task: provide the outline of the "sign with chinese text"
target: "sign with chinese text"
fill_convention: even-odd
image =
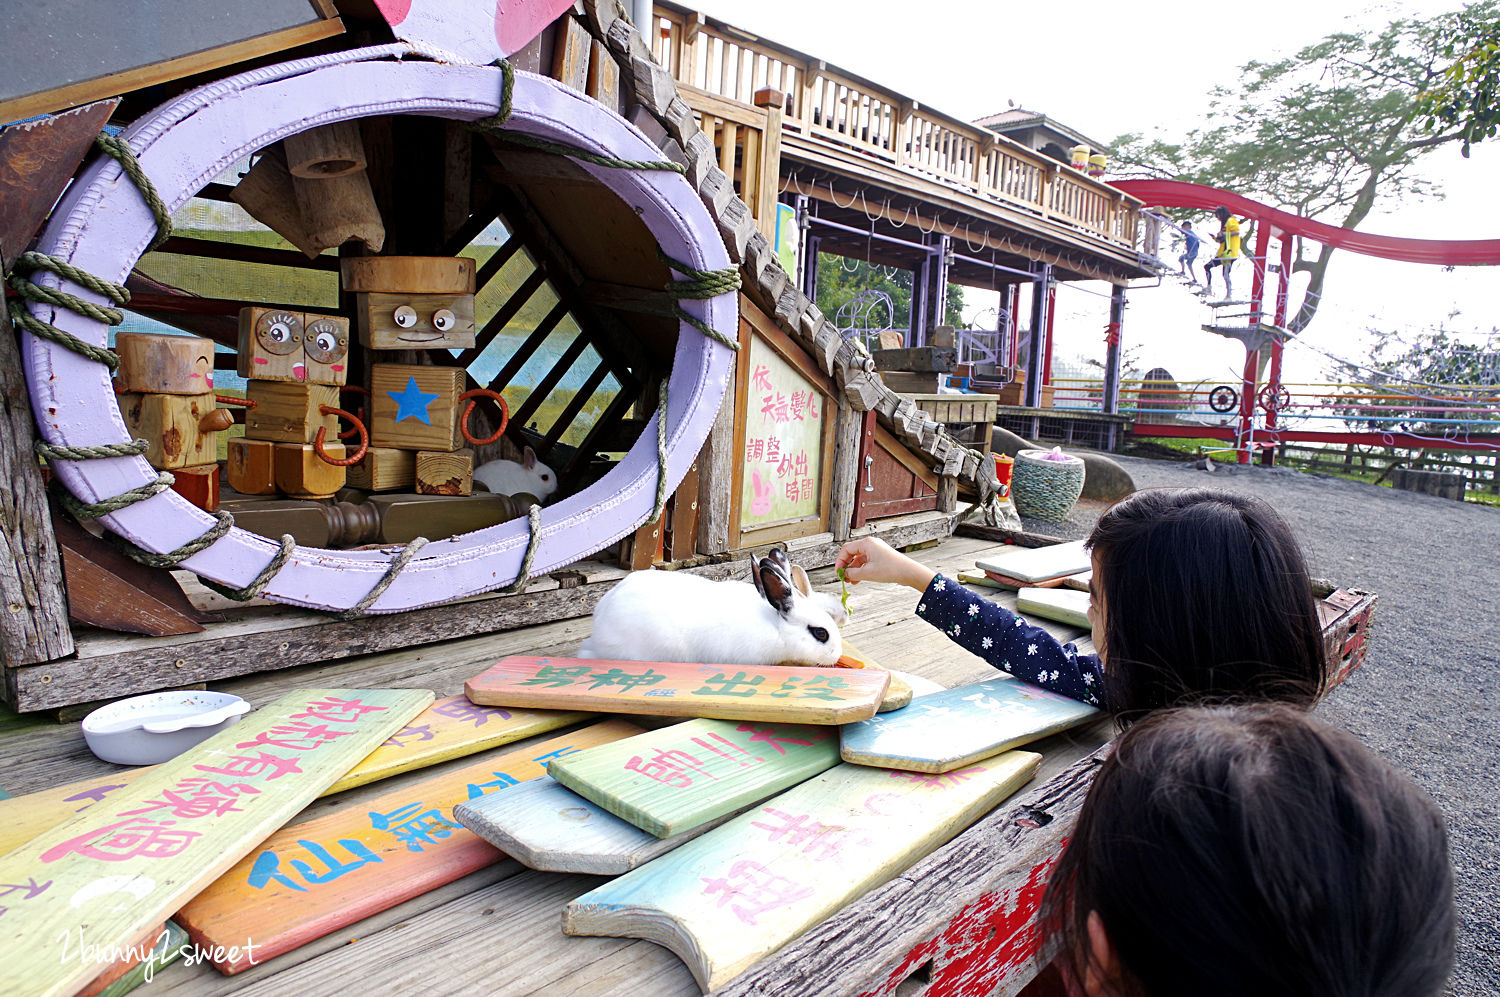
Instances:
[[[729,815],[666,838],[659,838],[607,811],[544,775],[515,787],[502,794],[492,794],[457,805],[454,812],[457,821],[529,868],[554,872],[618,875],[637,867],[729,819]]]
[[[176,918],[203,951],[244,953],[247,941],[255,942],[255,961],[263,961],[487,866],[504,856],[453,818],[453,807],[540,776],[547,761],[638,733],[636,726],[617,720],[598,724],[524,749],[491,755],[473,764],[283,829],[267,839],[183,908]],[[230,975],[251,966],[243,954],[237,959],[214,960],[220,971]]]
[[[394,775],[550,731],[586,719],[585,714],[556,711],[517,711],[475,705],[459,694],[436,701],[320,795],[325,796]],[[124,769],[114,773],[0,801],[0,856],[6,853],[154,771],[154,767]]]
[[[678,834],[757,802],[838,764],[837,731],[827,727],[695,719],[550,762],[547,773],[557,782],[617,816],[661,838]]]
[[[146,929],[163,921],[431,703],[434,695],[424,690],[313,690],[293,691],[154,770],[87,811],[46,832],[0,860],[0,955],[12,993],[70,995],[102,969],[83,958],[64,958],[60,939],[82,934],[75,949],[133,945]]]
[[[1042,756],[1017,750],[944,774],[905,772],[842,764],[754,807],[725,824],[571,902],[564,910],[565,934],[646,937],[669,948],[686,963],[704,992],[712,991],[856,897],[902,871],[1001,802],[1034,775]]]
[[[466,683],[465,690],[470,701],[494,706],[544,708],[601,712],[824,724],[841,724],[874,716],[889,684],[889,674],[883,670],[779,666],[754,666],[514,656],[506,658]]]
[[[748,374],[746,392],[740,519],[741,530],[819,515],[823,447],[824,399],[815,386],[759,336],[749,336]]]
[[[1099,709],[1015,679],[998,678],[918,697],[905,707],[840,729],[843,760],[863,765],[935,773],[945,772],[1083,723],[1100,715]]]

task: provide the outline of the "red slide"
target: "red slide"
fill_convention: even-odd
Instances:
[[[1500,265],[1500,239],[1470,240],[1466,241],[1416,239],[1376,235],[1327,224],[1277,209],[1232,192],[1198,184],[1172,180],[1122,180],[1110,182],[1112,186],[1153,206],[1192,208],[1210,211],[1221,204],[1238,216],[1253,218],[1281,233],[1306,237],[1320,243],[1370,256],[1406,262],[1463,266]]]

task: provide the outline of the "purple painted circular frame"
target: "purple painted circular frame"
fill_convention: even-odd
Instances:
[[[471,120],[496,114],[502,78],[497,68],[390,59],[415,53],[408,45],[393,45],[282,64],[210,84],[159,108],[123,133],[171,211],[238,160],[286,135],[334,121],[397,113]],[[155,223],[141,196],[114,161],[102,157],[75,180],[38,247],[106,280],[122,283],[155,234]],[[658,480],[655,419],[622,461],[599,482],[544,509],[532,574],[555,570],[628,535],[644,523],[653,508]],[[40,435],[49,443],[75,446],[129,441],[105,367],[45,340],[23,333],[21,354]],[[397,612],[493,590],[515,580],[529,540],[525,518],[428,544],[372,606],[370,612]],[[731,266],[713,219],[688,182],[677,172],[608,169],[579,163],[635,211],[667,254],[703,269]],[[626,159],[661,160],[661,153],[630,124],[592,100],[548,78],[517,72],[508,129]],[[724,396],[733,352],[682,322],[670,377],[667,419],[668,488],[679,485],[708,435]],[[380,580],[395,550],[337,551],[299,546],[263,594],[274,601],[325,609],[351,608]],[[170,552],[205,532],[215,520],[170,490],[101,518],[111,530],[152,551]],[[238,588],[251,582],[279,549],[273,541],[237,528],[180,565],[204,577]],[[74,496],[94,503],[155,480],[157,472],[140,457],[56,463],[56,474]],[[108,328],[96,321],[33,302],[31,312],[93,345],[106,345]],[[739,319],[733,294],[683,303],[685,310],[732,337]],[[96,294],[47,274],[38,281],[104,304]]]

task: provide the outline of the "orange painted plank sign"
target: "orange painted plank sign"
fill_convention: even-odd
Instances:
[[[439,699],[392,736],[320,795],[326,796],[391,776],[550,731],[587,719],[587,714],[577,712],[504,709],[473,704],[462,694]],[[0,855],[4,855],[52,827],[101,802],[105,797],[153,771],[154,767],[124,769],[114,773],[0,801]]]
[[[504,854],[453,819],[454,806],[539,776],[550,759],[641,733],[637,726],[613,719],[529,747],[488,756],[472,765],[278,831],[195,897],[174,918],[223,974],[235,973],[496,862]]]
[[[889,686],[889,674],[883,670],[784,666],[758,666],[531,657],[507,657],[465,685],[466,695],[475,703],[512,707],[531,707],[738,720],[840,725],[874,716]]]
[[[103,969],[87,953],[116,951],[135,942],[148,928],[163,921],[433,701],[431,691],[313,689],[289,693],[116,792],[107,801],[50,830],[0,860],[0,889],[7,891],[0,912],[0,965],[4,966],[9,994],[71,995]]]

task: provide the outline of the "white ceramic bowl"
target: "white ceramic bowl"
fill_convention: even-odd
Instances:
[[[153,693],[124,699],[92,711],[81,722],[87,747],[100,759],[121,764],[148,765],[167,761],[236,722],[252,708],[246,700],[228,693],[184,690]]]

